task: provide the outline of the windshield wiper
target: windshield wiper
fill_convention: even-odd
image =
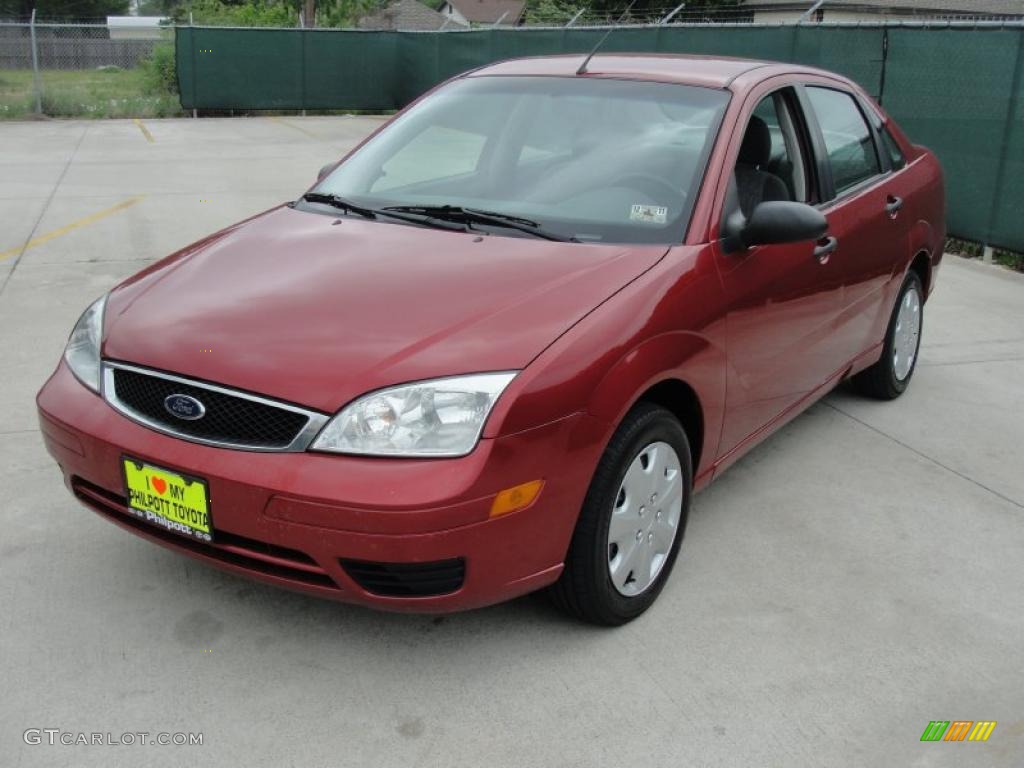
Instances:
[[[318,192],[309,192],[302,196],[303,201],[325,204],[351,214],[355,214],[372,220],[382,216],[403,221],[411,224],[450,231],[465,231],[465,227],[453,227],[434,220],[426,220],[416,215],[404,215],[399,211],[395,211],[391,209],[375,209],[359,205],[337,195]]]
[[[381,209],[382,213],[398,212],[445,220],[470,224],[474,223],[509,228],[548,240],[566,242],[580,242],[577,238],[556,233],[541,228],[537,222],[525,218],[503,213],[450,205],[426,206],[403,205],[405,206],[391,206]]]
[[[308,202],[325,204],[337,208],[346,212],[358,215],[368,219],[377,219],[377,212],[372,209],[351,202],[339,196],[332,194],[317,192],[307,192],[301,199]]]

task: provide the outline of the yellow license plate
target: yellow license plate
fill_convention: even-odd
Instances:
[[[121,457],[129,507],[135,516],[149,523],[179,534],[205,542],[212,541],[213,533],[210,517],[208,493],[205,481],[141,462],[127,457]]]

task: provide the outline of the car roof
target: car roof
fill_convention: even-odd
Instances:
[[[756,73],[755,80],[783,73],[803,73],[837,77],[833,73],[802,66],[769,61],[727,57],[678,54],[622,53],[597,53],[588,63],[585,76],[668,82],[723,89],[730,87],[749,73]],[[514,75],[545,76],[574,76],[585,57],[584,53],[513,59],[500,62],[472,71],[468,76]]]

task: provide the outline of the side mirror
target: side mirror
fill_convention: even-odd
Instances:
[[[818,209],[804,203],[781,201],[766,201],[756,206],[748,220],[738,210],[727,218],[724,229],[724,247],[728,253],[758,245],[779,244],[818,240],[828,231],[828,221]]]
[[[319,182],[333,170],[336,166],[338,162],[331,162],[321,167],[318,173],[317,180]]]

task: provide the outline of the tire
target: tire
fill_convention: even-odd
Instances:
[[[853,377],[853,385],[862,394],[879,400],[892,400],[898,397],[907,389],[916,367],[923,328],[924,291],[921,280],[916,272],[910,271],[905,279],[892,312],[881,358],[877,363]],[[913,331],[912,323],[914,319],[913,306],[916,306],[916,335],[909,342],[907,333]],[[907,354],[908,346],[913,349],[912,357]]]
[[[619,626],[639,616],[656,600],[670,574],[682,543],[692,494],[692,465],[689,441],[679,421],[665,408],[642,402],[627,415],[614,434],[599,463],[586,496],[559,580],[548,591],[557,608],[583,621],[604,626]],[[650,504],[652,498],[661,488],[663,495]]]

